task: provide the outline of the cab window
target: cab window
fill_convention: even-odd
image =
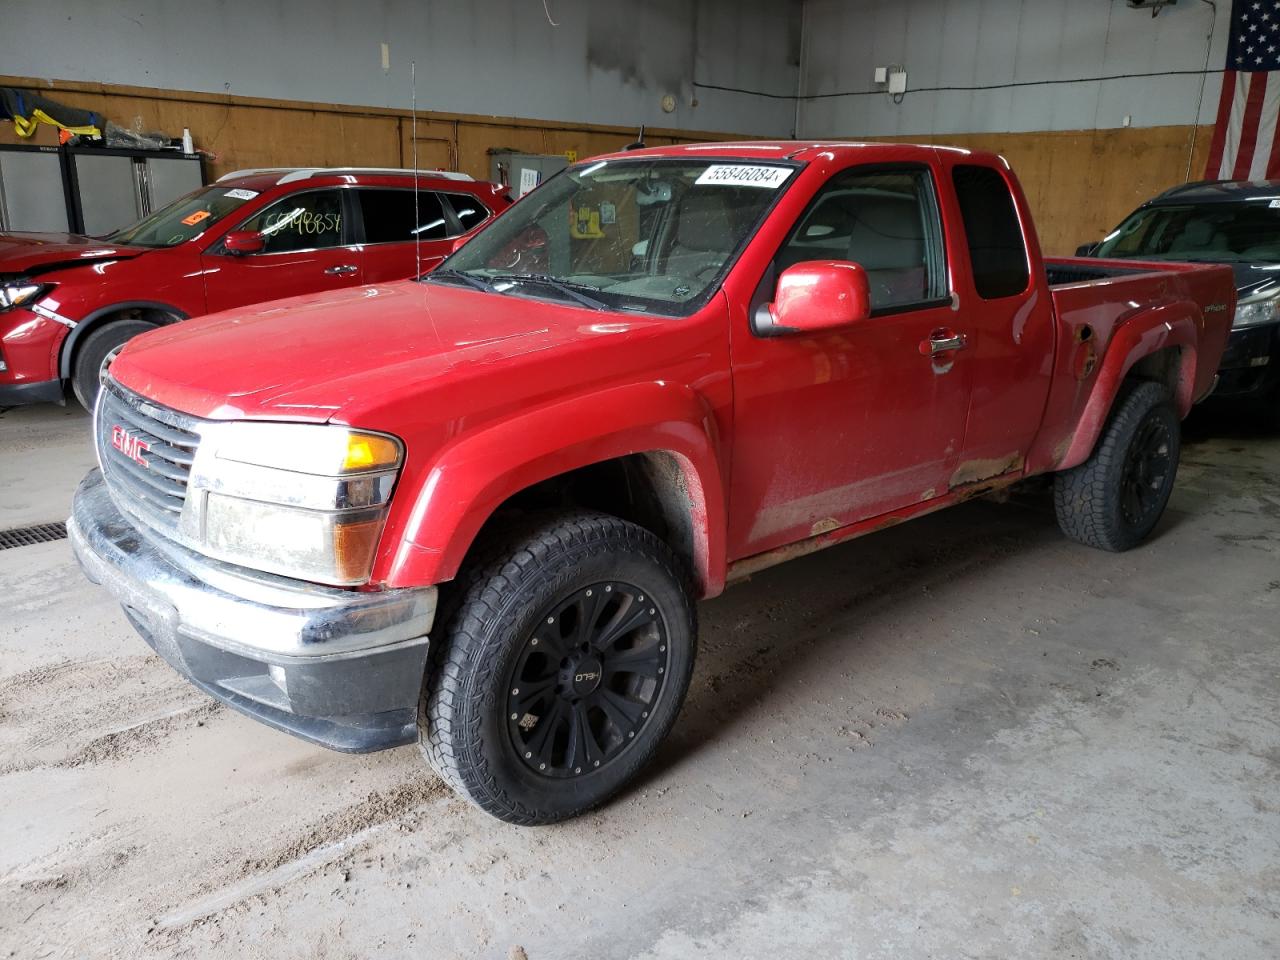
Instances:
[[[844,260],[859,263],[867,273],[873,310],[895,310],[944,298],[946,283],[942,238],[931,178],[926,169],[876,169],[846,170],[827,183],[810,204],[780,250],[775,262],[776,273],[803,261]]]
[[[953,180],[962,215],[977,294],[987,300],[1014,296],[1026,290],[1030,277],[1027,249],[1010,189],[1000,172],[994,168],[974,165],[957,165],[953,172]]]
[[[265,208],[242,225],[241,229],[260,232],[264,236],[265,245],[260,255],[335,247],[343,245],[343,207],[340,192],[336,190],[318,190],[290,195]]]

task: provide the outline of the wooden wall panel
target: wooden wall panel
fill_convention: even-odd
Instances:
[[[1141,202],[1185,180],[1194,131],[1195,155],[1191,164],[1191,180],[1201,178],[1212,134],[1210,127],[1171,126],[1077,131],[878,138],[942,144],[1000,153],[1007,158],[1023,183],[1038,229],[1043,250],[1050,255],[1070,255],[1080,243],[1097,241]]]
[[[35,89],[73,106],[97,111],[122,126],[177,134],[189,126],[198,147],[216,154],[208,166],[210,177],[243,167],[310,164],[324,165],[408,166],[412,158],[410,115],[395,109],[306,103],[0,76],[0,84]],[[1192,180],[1201,175],[1212,131],[1207,127],[1172,126],[1079,131],[877,138],[944,144],[1005,154],[1025,186],[1046,254],[1067,254],[1082,242],[1099,239],[1139,202],[1185,179],[1188,155],[1194,138],[1196,155],[1191,167]],[[418,117],[419,164],[423,168],[452,168],[483,178],[489,176],[489,150],[506,148],[546,155],[575,150],[580,158],[618,149],[635,138],[634,128],[454,114],[424,110]],[[652,129],[645,138],[651,145],[734,138],[726,134]],[[837,133],[856,140],[856,130]]]
[[[266,99],[0,76],[0,85],[34,89],[74,107],[93,110],[121,126],[147,131],[159,130],[176,137],[184,127],[190,128],[197,147],[214,155],[207,168],[211,179],[235,169],[263,166],[328,165],[409,166],[414,152],[411,115],[396,109],[275,101]],[[423,110],[417,120],[418,159],[421,169],[456,169],[480,178],[489,176],[489,150],[509,148],[540,155],[576,151],[580,158],[616,150],[635,139],[635,128],[452,114]],[[654,130],[645,137],[651,145],[736,138],[725,134],[690,131]]]

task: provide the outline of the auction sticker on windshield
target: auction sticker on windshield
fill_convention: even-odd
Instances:
[[[783,184],[792,173],[792,168],[755,165],[723,164],[715,164],[708,167],[697,179],[694,183],[701,185],[745,186],[775,189]]]

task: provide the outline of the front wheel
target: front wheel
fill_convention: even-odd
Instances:
[[[1163,384],[1142,381],[1122,396],[1088,460],[1076,467],[1056,474],[1054,485],[1055,508],[1060,527],[1067,536],[1086,545],[1117,552],[1131,549],[1148,536],[1162,515],[1172,490],[1180,455],[1180,421]]]
[[[604,802],[635,776],[670,730],[687,690],[695,654],[696,634],[694,605],[680,564],[667,546],[647,530],[610,515],[562,512],[533,523],[527,530],[483,551],[459,583],[444,620],[419,711],[419,744],[430,763],[451,787],[494,817],[518,824],[548,823],[572,817]]]
[[[93,411],[99,390],[103,364],[111,353],[135,336],[155,328],[154,324],[135,319],[112,320],[89,334],[77,351],[72,372],[73,393],[86,410]]]

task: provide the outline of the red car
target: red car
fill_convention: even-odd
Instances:
[[[504,187],[455,173],[421,172],[415,210],[413,171],[357,168],[240,170],[192,193],[130,227],[101,238],[54,234],[0,234],[0,406],[46,401],[63,402],[67,385],[88,409],[95,401],[100,365],[111,352],[140,332],[195,316],[279,298],[405,278],[430,270],[454,249],[458,240],[511,204]]]
[[[1007,163],[986,153],[921,146],[779,142],[674,146],[615,154],[569,168],[526,196],[420,282],[389,283],[222,314],[141,336],[108,363],[94,425],[100,464],[76,491],[68,537],[87,575],[113,593],[147,643],[203,690],[261,721],[340,750],[369,750],[416,742],[449,785],[491,814],[520,824],[560,820],[605,801],[637,773],[673,724],[688,686],[696,649],[696,602],[770,565],[967,500],[1037,474],[1052,475],[1058,519],[1067,537],[1108,551],[1133,548],[1157,527],[1175,481],[1181,418],[1211,389],[1236,306],[1229,266],[1042,258],[1026,200]]]

